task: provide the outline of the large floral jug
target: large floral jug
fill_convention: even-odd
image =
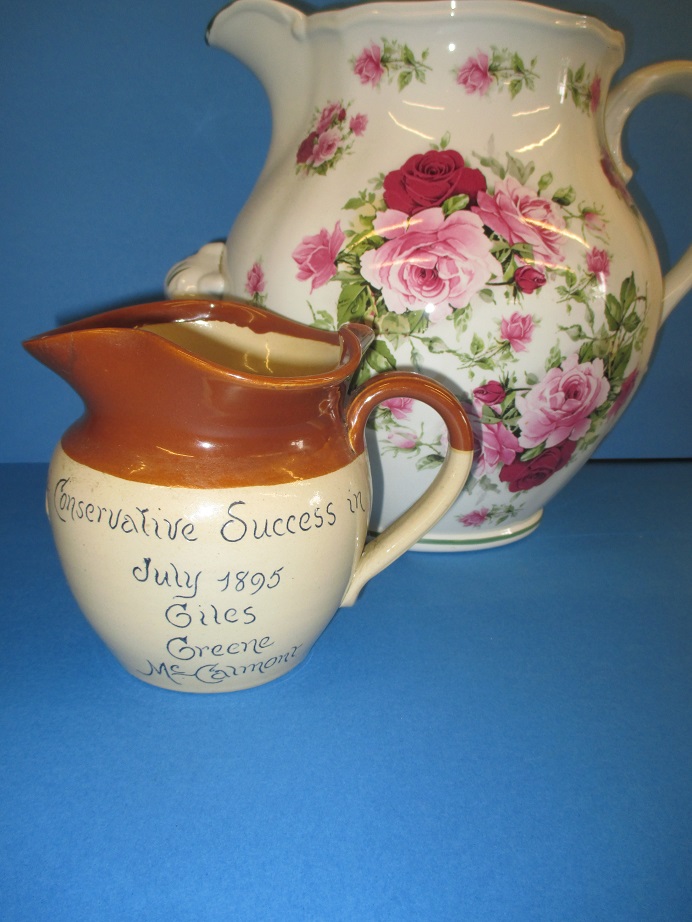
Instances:
[[[307,15],[274,0],[236,0],[213,19],[207,38],[253,68],[268,92],[274,119],[272,142],[263,173],[225,244],[208,245],[172,269],[166,282],[170,296],[238,296],[319,327],[333,329],[350,320],[370,324],[378,335],[360,371],[360,379],[390,369],[419,370],[442,381],[464,401],[475,423],[477,451],[473,473],[461,498],[418,547],[445,550],[476,548],[515,540],[536,528],[546,503],[584,463],[621,414],[645,372],[661,322],[692,285],[692,248],[663,281],[653,240],[625,187],[631,174],[620,152],[621,131],[635,104],[659,90],[692,94],[692,61],[657,64],[631,75],[612,91],[609,83],[623,59],[623,37],[596,20],[513,0],[434,0],[367,4]],[[446,449],[444,430],[432,413],[412,400],[387,400],[375,414],[372,440],[382,472],[372,526],[376,532],[397,517],[444,460]]]

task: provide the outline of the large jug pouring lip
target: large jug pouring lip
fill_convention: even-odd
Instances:
[[[442,19],[477,18],[507,22],[520,21],[596,34],[608,45],[624,49],[624,35],[596,17],[555,8],[526,0],[369,0],[347,6],[337,5],[304,11],[280,0],[232,0],[213,17],[207,29],[206,37],[209,44],[214,44],[213,32],[222,21],[245,9],[251,9],[262,15],[289,26],[294,37],[301,37],[308,32],[339,31],[348,25],[370,19],[376,20],[379,25],[390,20],[400,25],[402,19],[426,21]]]
[[[180,299],[135,305],[100,313],[61,326],[23,341],[24,348],[41,362],[53,352],[65,354],[65,343],[77,334],[86,342],[89,337],[145,337],[154,341],[162,352],[183,357],[185,361],[225,378],[265,388],[298,389],[330,386],[341,383],[356,372],[363,354],[374,338],[373,330],[363,324],[346,324],[337,331],[322,330],[302,324],[263,308],[257,308],[247,302],[227,300]],[[157,325],[218,322],[247,329],[258,336],[272,334],[298,341],[340,347],[340,356],[334,366],[317,372],[291,375],[263,374],[250,370],[233,368],[198,354],[182,345],[170,341],[151,329]]]

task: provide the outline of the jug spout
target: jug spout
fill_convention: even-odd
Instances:
[[[131,480],[186,486],[203,482],[205,486],[230,486],[258,482],[273,484],[320,474],[351,461],[351,449],[342,437],[344,408],[348,387],[374,334],[367,326],[347,323],[339,332],[320,331],[239,302],[179,301],[125,307],[69,324],[24,342],[28,352],[67,381],[84,400],[85,412],[64,434],[61,446],[72,459],[100,471]]]
[[[306,36],[306,15],[293,7],[275,0],[236,0],[218,12],[208,27],[206,36],[208,44],[229,52],[249,68],[260,79],[273,108],[288,101],[296,104],[309,95],[308,90],[310,74]]]

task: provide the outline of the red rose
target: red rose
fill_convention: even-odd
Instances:
[[[491,406],[499,404],[506,398],[506,391],[498,381],[492,380],[485,384],[474,389],[473,394],[474,398],[481,403]]]
[[[522,461],[520,456],[518,460],[504,466],[500,474],[500,480],[509,484],[509,490],[514,493],[529,489],[542,484],[553,474],[565,466],[570,459],[576,446],[574,441],[568,439],[545,450],[539,455],[528,461]]]
[[[296,159],[297,163],[306,163],[310,157],[319,136],[317,131],[312,131],[301,143],[297,152]]]
[[[468,195],[471,205],[476,203],[478,192],[486,190],[486,181],[480,170],[466,167],[460,154],[452,150],[443,150],[414,155],[408,159],[402,167],[387,174],[384,180],[384,199],[387,207],[411,215],[429,208],[441,206],[445,200],[458,195]]]
[[[519,290],[525,294],[530,294],[539,288],[546,284],[546,277],[543,271],[533,266],[523,265],[516,270],[514,277],[514,282]]]

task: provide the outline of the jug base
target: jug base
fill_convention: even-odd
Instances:
[[[513,543],[527,537],[534,532],[540,523],[543,513],[543,508],[529,517],[520,521],[515,521],[510,525],[486,531],[476,536],[464,538],[460,537],[458,533],[430,533],[413,546],[410,550],[426,552],[459,552],[489,549]]]

